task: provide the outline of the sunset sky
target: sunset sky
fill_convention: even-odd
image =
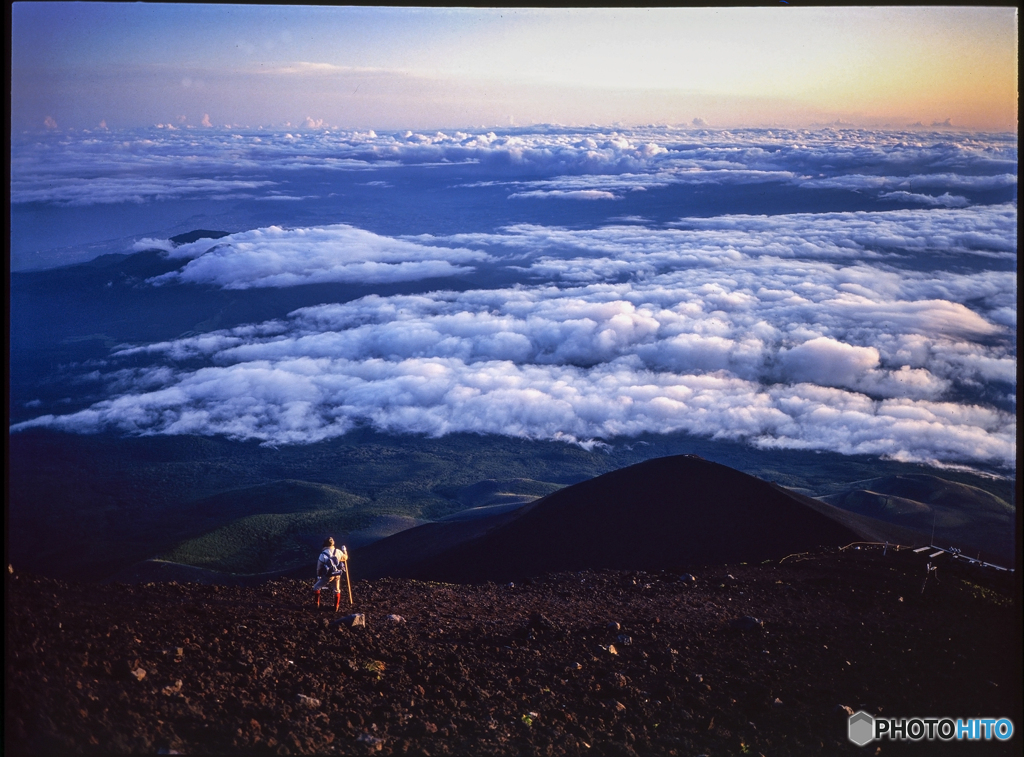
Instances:
[[[841,120],[863,126],[951,125],[970,129],[1015,131],[1017,124],[1017,10],[1010,7],[797,8],[789,7],[698,9],[438,9],[74,3],[17,3],[13,6],[12,123],[14,129],[128,127],[167,123],[179,126],[332,126],[346,128],[460,128],[544,123],[581,124],[706,123],[712,126],[811,125]]]

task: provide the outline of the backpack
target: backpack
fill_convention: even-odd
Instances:
[[[331,576],[336,575],[339,571],[339,561],[335,553],[336,551],[326,547],[320,554],[318,561],[317,572],[317,576]]]

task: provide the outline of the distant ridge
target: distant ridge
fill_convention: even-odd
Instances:
[[[177,245],[189,244],[202,239],[218,239],[229,235],[230,232],[199,229],[171,237],[169,240]]]
[[[822,546],[836,546],[863,539],[887,538],[891,525],[848,516],[837,508],[793,493],[731,468],[690,455],[656,458],[567,487],[511,512],[466,523],[434,523],[382,540],[353,555],[353,566],[362,565],[361,577],[394,576],[464,583],[513,580],[552,572],[602,569],[655,570],[695,565],[764,561]],[[902,528],[903,539],[917,539],[915,532]]]
[[[123,583],[128,584],[163,583],[192,583],[206,585],[235,586],[256,586],[284,575],[283,570],[259,574],[243,574],[205,569],[176,562],[154,558],[139,562],[101,581],[101,584]]]
[[[854,482],[841,492],[822,497],[822,501],[839,507],[846,511],[932,535],[933,542],[954,546],[967,552],[972,556],[983,556],[1003,564],[1013,563],[1015,507],[992,494],[972,486],[925,474],[902,474]]]

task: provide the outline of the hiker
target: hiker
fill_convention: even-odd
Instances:
[[[342,549],[336,549],[333,537],[328,537],[323,544],[323,549],[319,556],[317,566],[317,581],[313,587],[316,595],[317,607],[320,607],[321,591],[323,587],[333,583],[335,591],[336,601],[335,611],[339,610],[341,597],[340,580],[342,575],[346,573],[347,550],[343,544]]]

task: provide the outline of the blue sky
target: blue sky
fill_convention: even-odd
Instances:
[[[950,122],[965,129],[1016,129],[1016,8],[905,8],[539,9],[425,9],[163,4],[16,3],[13,12],[13,122],[16,128],[92,128],[103,122],[112,128],[168,122],[279,126],[301,124],[307,119],[342,128],[445,128],[538,123],[688,123],[697,117],[719,126],[778,124],[794,126],[842,120],[864,125]]]

